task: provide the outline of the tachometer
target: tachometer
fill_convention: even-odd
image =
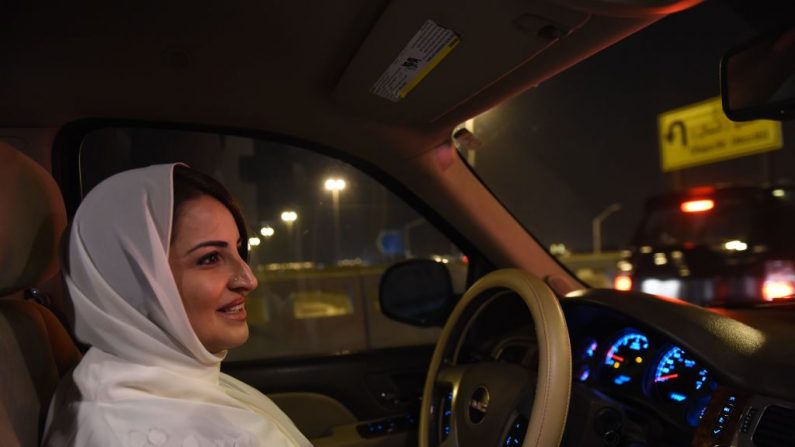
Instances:
[[[675,402],[687,402],[696,395],[702,395],[709,392],[708,388],[709,374],[707,369],[703,368],[683,350],[676,346],[672,346],[664,353],[655,367],[652,381],[652,385],[663,399]]]
[[[634,330],[631,330],[626,332],[611,345],[606,354],[603,362],[604,368],[604,374],[609,382],[621,386],[640,379],[649,348],[649,343],[646,336]]]

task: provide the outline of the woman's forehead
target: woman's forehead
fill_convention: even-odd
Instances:
[[[186,201],[182,203],[176,213],[174,225],[176,236],[174,243],[179,243],[179,239],[212,238],[236,242],[239,237],[238,229],[232,213],[218,200],[208,195],[202,195],[197,198]]]

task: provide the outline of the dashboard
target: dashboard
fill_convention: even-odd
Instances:
[[[691,354],[679,346],[662,337],[652,335],[647,331],[631,327],[600,327],[598,332],[580,336],[573,344],[573,379],[599,389],[624,401],[635,402],[652,407],[676,424],[682,424],[693,428],[697,427],[718,384],[713,373]]]
[[[642,294],[623,294],[608,290],[593,290],[561,300],[570,335],[572,354],[572,397],[563,446],[615,445],[620,446],[737,446],[774,447],[795,445],[795,393],[790,372],[795,368],[795,307],[769,310],[711,310]],[[509,296],[501,301],[496,300],[481,312],[466,336],[458,360],[462,363],[494,360],[521,364],[532,371],[537,369],[536,343],[524,303]]]
[[[792,385],[791,373],[795,354],[795,308],[791,305],[767,308],[739,309],[706,309],[680,302],[636,293],[623,294],[606,290],[591,290],[562,300],[572,342],[573,382],[580,385],[579,393],[591,393],[590,403],[613,405],[625,412],[625,429],[635,426],[635,440],[623,440],[621,445],[664,445],[778,447],[795,445],[795,389]],[[570,445],[598,445],[594,443],[577,442]]]

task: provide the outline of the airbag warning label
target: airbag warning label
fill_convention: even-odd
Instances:
[[[421,80],[426,76],[457,46],[460,41],[459,37],[451,30],[440,26],[428,19],[401,52],[380,77],[370,90],[374,94],[394,102],[401,100],[418,85]]]

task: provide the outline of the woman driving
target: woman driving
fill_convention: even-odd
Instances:
[[[248,336],[245,301],[258,284],[247,263],[246,227],[239,206],[227,190],[216,180],[183,165],[168,164],[127,171],[108,178],[89,193],[80,205],[69,233],[64,272],[74,311],[74,331],[79,340],[92,346],[69,378],[61,382],[50,407],[44,438],[45,446],[306,446],[311,445],[282,411],[257,390],[219,371],[227,351],[244,343]]]

